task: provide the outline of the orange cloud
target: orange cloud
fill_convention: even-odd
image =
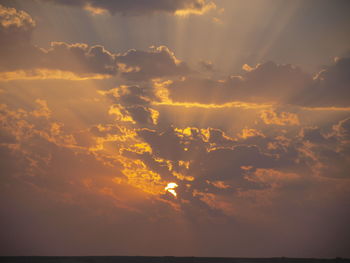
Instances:
[[[12,27],[14,27],[23,30],[29,30],[35,27],[36,24],[29,14],[24,11],[19,11],[14,8],[5,7],[1,5],[0,6],[0,23],[1,27],[8,29]]]
[[[286,112],[281,112],[277,113],[276,111],[272,110],[263,110],[260,115],[260,117],[265,124],[273,124],[282,126],[293,125],[300,125],[299,119],[297,114]]]
[[[249,138],[250,137],[260,136],[261,137],[265,137],[265,135],[261,132],[255,129],[244,128],[239,135],[240,138],[245,139]]]
[[[216,8],[216,6],[214,2],[208,2],[207,4],[205,0],[198,0],[194,2],[192,2],[188,1],[188,4],[184,7],[186,8],[180,9],[175,11],[175,15],[180,16],[187,16],[193,14],[197,15],[201,15],[207,13],[207,12]]]

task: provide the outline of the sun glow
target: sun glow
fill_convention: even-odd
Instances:
[[[176,194],[175,188],[179,187],[178,186],[176,183],[172,182],[171,183],[167,183],[169,184],[165,187],[165,190],[169,192],[176,197],[177,197],[177,192]]]

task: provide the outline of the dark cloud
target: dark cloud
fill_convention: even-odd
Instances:
[[[151,108],[151,102],[157,100],[157,97],[155,96],[153,88],[149,87],[131,86],[123,85],[115,89],[113,89],[105,94],[115,103],[115,108],[118,108],[121,114],[126,118],[131,117],[132,120],[138,124],[142,125],[146,125],[148,124],[152,125],[157,123],[158,116],[158,112]]]
[[[0,134],[5,134],[1,142],[1,158],[4,162],[0,163],[2,171],[6,176],[11,184],[16,180],[36,185],[37,187],[44,188],[50,191],[61,192],[64,188],[68,189],[72,186],[69,181],[73,180],[77,183],[87,177],[98,173],[101,177],[105,176],[113,178],[110,176],[121,175],[120,169],[120,163],[112,161],[114,168],[105,165],[104,161],[99,160],[96,156],[88,151],[75,151],[74,147],[76,144],[74,137],[62,129],[62,124],[53,121],[44,107],[40,107],[40,105],[47,105],[38,100],[38,106],[31,111],[27,111],[22,109],[13,109],[3,106],[1,110],[1,125]],[[69,166],[69,171],[65,168]]]
[[[153,124],[156,120],[155,121],[152,117],[152,113],[151,109],[143,106],[137,105],[133,106],[131,106],[127,107],[127,110],[130,115],[135,122],[142,124],[149,124],[147,123]]]
[[[349,118],[340,121],[332,127],[332,132],[326,132],[317,127],[303,128],[301,132],[302,141],[304,142],[303,148],[307,150],[311,153],[311,160],[310,164],[315,172],[316,172],[321,176],[341,179],[339,178],[345,179],[349,178],[349,163],[350,159],[349,155],[350,151],[349,128]]]
[[[124,54],[118,55],[116,61],[121,64],[121,74],[125,79],[133,81],[146,81],[155,78],[189,75],[190,70],[186,63],[181,61],[177,59],[173,53],[166,46],[161,46],[152,48],[153,49],[149,51],[144,51],[130,50]]]
[[[1,55],[0,68],[1,71],[27,68],[31,68],[33,65],[37,65],[41,58],[42,51],[30,43],[32,32],[36,24],[29,14],[23,11],[19,11],[13,8],[8,8],[0,5],[0,57]]]
[[[200,61],[199,64],[201,68],[205,71],[214,71],[214,66],[212,62],[210,61]]]
[[[141,129],[138,133],[141,138],[151,146],[154,154],[155,155],[162,158],[174,161],[182,160],[185,155],[184,145],[181,144],[181,139],[171,126],[170,128],[163,132],[157,132],[153,130],[145,129]]]
[[[14,8],[8,8],[0,5],[0,32],[2,37],[0,40],[1,45],[8,44],[13,44],[17,42],[27,42],[30,40],[32,31],[35,27],[36,24],[29,14],[23,11],[18,11]]]
[[[263,101],[274,101],[281,102],[303,90],[310,82],[309,75],[297,67],[289,64],[277,64],[271,61],[256,66],[255,68],[249,69],[246,72],[243,76],[244,82],[243,86],[238,93],[238,96],[250,100],[252,99],[256,101],[262,100]]]
[[[337,58],[333,65],[327,66],[320,72],[314,76],[303,71],[298,67],[288,64],[284,64],[280,65],[273,62],[267,62],[252,68],[247,65],[244,65],[245,72],[241,75],[233,75],[226,79],[222,80],[215,80],[207,78],[195,77],[190,77],[180,80],[174,81],[167,86],[170,93],[170,98],[175,101],[188,102],[213,103],[226,103],[232,101],[241,101],[252,102],[290,104],[314,107],[346,107],[350,105],[348,100],[350,83],[350,58]]]
[[[346,142],[350,142],[350,118],[346,118],[348,119],[341,120],[338,124],[333,126],[333,130],[334,130],[337,137],[342,139],[342,140]]]
[[[0,20],[0,52],[2,59],[0,62],[0,71],[30,70],[33,69],[47,69],[67,71],[80,75],[98,74],[112,76],[118,75],[118,63],[119,65],[122,77],[131,81],[146,81],[157,78],[180,76],[188,75],[191,71],[186,63],[177,59],[173,53],[165,46],[154,47],[149,51],[144,51],[130,50],[123,54],[113,54],[108,51],[102,46],[98,45],[92,46],[82,43],[69,44],[64,42],[51,42],[50,48],[46,50],[38,47],[31,43],[32,32],[35,27],[35,23],[28,13],[11,8],[0,6],[1,13]]]
[[[318,144],[326,142],[327,140],[321,132],[321,130],[317,127],[306,127],[302,129],[301,134],[302,138],[307,141],[309,142]]]
[[[213,128],[209,128],[209,142],[212,143],[222,146],[227,146],[227,143],[230,147],[236,141],[226,136],[222,130]]]
[[[279,151],[268,149],[268,143],[279,140],[272,138],[268,139],[259,135],[239,140],[232,139],[225,135],[224,132],[218,129],[208,129],[208,137],[201,131],[195,128],[187,128],[186,131],[178,130],[171,127],[164,131],[160,131],[145,129],[138,130],[138,134],[143,140],[149,144],[152,149],[152,154],[153,158],[160,158],[171,162],[175,171],[184,160],[189,162],[187,169],[181,171],[182,175],[195,177],[192,185],[195,189],[202,190],[208,188],[215,192],[215,181],[228,182],[228,186],[232,185],[231,189],[246,188],[246,189],[263,187],[263,185],[253,182],[246,178],[247,173],[252,173],[258,169],[281,169],[287,171],[292,171],[307,170],[306,166],[301,160],[301,154],[291,147],[291,149]],[[154,170],[154,164],[148,167]]]
[[[173,101],[188,102],[213,103],[222,103],[227,102],[233,100],[232,89],[223,82],[216,81],[208,78],[189,77],[182,80],[178,80],[174,81],[167,86],[169,92],[169,96]]]
[[[287,64],[280,65],[273,62],[267,62],[257,65],[255,68],[245,67],[246,71],[240,76],[231,76],[224,80],[217,80],[197,78],[188,78],[176,81],[169,85],[170,96],[173,100],[178,101],[210,103],[223,103],[231,101],[268,102],[284,102],[291,97],[303,90],[311,83],[311,79],[309,75],[297,67]]]
[[[270,168],[274,166],[274,160],[269,156],[260,152],[258,148],[254,146],[244,145],[240,146],[237,146],[231,149],[229,148],[215,149],[210,151],[197,160],[195,160],[188,171],[201,181],[203,180],[216,181],[229,181],[236,188],[256,188],[255,184],[245,179],[245,167],[250,167],[255,170],[257,168]]]
[[[31,43],[31,37],[35,24],[30,15],[23,11],[18,11],[13,8],[8,8],[0,5],[0,53],[2,58],[0,62],[0,71],[9,71],[25,69],[33,69],[37,68],[54,69],[73,72],[79,74],[98,74],[115,75],[117,71],[117,67],[114,59],[114,55],[105,50],[102,46],[89,46],[85,44],[69,44],[62,42],[52,42],[51,47],[47,51],[36,46]]]
[[[350,106],[350,102],[348,98],[350,97],[350,58],[337,58],[333,65],[327,67],[321,71],[315,76],[311,85],[306,89],[302,92],[296,95],[291,101],[293,103],[306,106],[329,106],[346,107]]]
[[[50,239],[50,244],[63,241],[73,231],[71,238],[75,239],[75,243],[82,229],[77,230],[76,223],[81,220],[90,225],[89,230],[102,217],[106,219],[102,226],[115,216],[121,220],[130,223],[131,218],[135,219],[135,225],[142,218],[141,222],[145,222],[159,213],[169,215],[173,213],[171,208],[156,200],[152,201],[147,213],[139,213],[150,204],[146,194],[130,186],[115,183],[112,179],[123,178],[119,162],[111,162],[98,153],[90,152],[87,148],[75,147],[74,142],[62,142],[59,138],[70,136],[63,130],[56,129],[52,118],[38,113],[39,107],[29,110],[9,108],[1,105],[0,130],[1,137],[0,154],[1,180],[0,184],[3,213],[1,213],[1,243],[8,244],[0,249],[0,255],[8,255],[14,253],[26,254],[37,253],[42,254],[41,249],[45,247],[45,243]],[[121,132],[114,126],[99,126],[98,130],[91,128],[100,136]],[[27,235],[33,236],[35,231],[46,234],[36,236],[35,240],[30,240]],[[80,220],[73,224],[71,220],[76,220],[76,215],[72,215],[79,209]],[[75,254],[80,244],[69,252]],[[50,254],[54,252],[45,248],[45,253]],[[95,239],[89,239],[93,248]],[[120,246],[126,240],[121,237]],[[34,224],[36,230],[31,233]],[[115,235],[108,236],[113,240]],[[101,237],[106,236],[107,230]],[[66,253],[64,249],[60,253]],[[37,243],[32,246],[32,242]]]
[[[225,195],[225,192],[244,191],[272,188],[278,186],[289,190],[306,187],[312,177],[318,175],[323,177],[343,179],[347,179],[349,149],[347,140],[348,128],[348,118],[333,126],[331,132],[325,132],[316,127],[289,128],[285,130],[276,130],[268,125],[256,127],[265,128],[265,132],[250,128],[245,128],[234,138],[227,136],[222,130],[210,128],[206,130],[190,127],[183,129],[168,128],[167,130],[158,130],[140,129],[137,134],[152,148],[151,153],[143,154],[134,157],[145,161],[148,168],[161,174],[165,178],[175,180],[181,184],[181,180],[175,179],[173,172],[178,172],[184,176],[193,176],[195,181],[189,181],[190,188],[178,189],[185,196],[181,198],[189,198],[191,191],[197,191],[212,195]],[[188,162],[186,169],[179,169],[181,162]],[[166,160],[172,164],[172,168],[167,167]],[[158,160],[163,160],[161,166]],[[201,194],[202,198],[207,198]]]
[[[70,71],[82,74],[83,73],[91,73],[112,75],[116,75],[117,71],[117,67],[114,60],[114,55],[103,48],[105,47],[97,45],[89,47],[88,45],[80,43],[74,44],[69,44],[62,42],[51,42],[51,48],[46,51],[43,60],[43,67],[48,68],[58,69]]]
[[[156,13],[161,12],[173,14],[178,11],[182,11],[184,13],[190,13],[199,14],[204,12],[211,8],[215,8],[213,2],[205,0],[150,0],[146,1],[142,0],[132,0],[134,1],[124,0],[111,1],[107,0],[78,0],[74,1],[64,0],[49,0],[49,1],[57,4],[66,5],[84,8],[89,11],[93,13],[97,13],[107,11],[111,14],[119,13],[123,15],[143,15]]]
[[[122,85],[124,86],[120,86],[117,90],[117,96],[114,98],[118,98],[118,102],[122,105],[124,106],[143,105],[149,105],[152,101],[156,100],[154,93],[152,88],[136,86],[136,85],[132,86]]]

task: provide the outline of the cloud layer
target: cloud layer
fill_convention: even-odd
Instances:
[[[331,257],[349,254],[347,249],[349,212],[350,114],[348,95],[350,70],[349,57],[339,57],[319,71],[310,73],[295,65],[270,61],[251,66],[244,64],[242,70],[225,76],[217,66],[205,60],[199,61],[200,69],[181,59],[165,45],[153,46],[146,50],[130,49],[118,52],[108,51],[104,46],[52,41],[47,49],[33,44],[33,32],[40,20],[36,21],[26,12],[0,5],[0,163],[2,174],[0,184],[1,202],[0,229],[1,255],[108,255],[123,254],[156,255],[248,256],[264,257],[280,255],[299,257]],[[213,5],[208,1],[148,1],[86,1],[50,1],[61,5],[80,7],[96,13],[139,15],[163,12],[174,14],[201,13]],[[176,183],[176,197],[166,190],[168,183]]]
[[[113,15],[113,14],[120,13],[124,15],[143,15],[156,13],[160,12],[183,15],[190,14],[200,14],[204,13],[209,10],[215,8],[215,4],[213,2],[204,0],[150,0],[146,2],[141,0],[132,1],[122,0],[114,1],[102,0],[80,0],[76,1],[54,0],[49,1],[57,4],[73,6],[83,8],[90,12],[94,14],[100,14],[104,12],[108,12]]]

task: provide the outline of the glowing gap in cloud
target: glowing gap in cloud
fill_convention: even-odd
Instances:
[[[72,72],[68,71],[57,70],[49,69],[43,69],[39,68],[39,69],[26,70],[8,71],[4,72],[0,72],[0,81],[24,80],[43,80],[50,79],[71,80],[97,80],[111,78],[112,76],[104,74],[76,74]]]
[[[156,106],[173,106],[189,108],[209,108],[207,109],[214,108],[234,108],[255,109],[263,109],[270,108],[274,105],[272,104],[264,104],[250,103],[235,101],[236,102],[232,102],[221,104],[205,104],[199,103],[179,102],[153,102],[152,104]]]

